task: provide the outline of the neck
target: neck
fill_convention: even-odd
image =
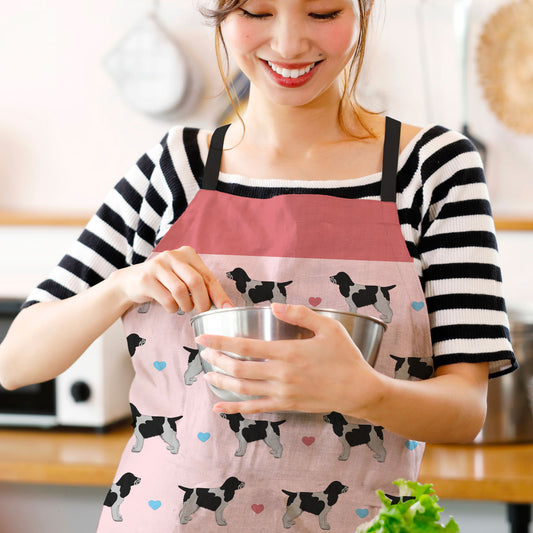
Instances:
[[[252,86],[247,109],[243,117],[246,126],[245,135],[246,142],[257,146],[263,146],[269,150],[279,151],[287,154],[296,151],[303,153],[318,145],[346,141],[349,137],[341,128],[338,118],[338,110],[340,99],[340,94],[338,90],[333,88],[327,93],[308,104],[300,106],[279,105],[265,99]],[[361,125],[353,116],[353,124],[349,124],[351,130],[355,127],[355,133],[361,134]]]

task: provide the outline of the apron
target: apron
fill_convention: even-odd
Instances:
[[[149,303],[132,307],[122,318],[136,375],[130,390],[134,429],[105,500],[98,531],[274,533],[291,529],[296,532],[351,532],[378,512],[380,505],[376,490],[397,496],[392,480],[399,478],[416,480],[425,444],[393,434],[382,427],[335,412],[316,414],[286,412],[255,415],[218,415],[211,410],[217,398],[201,376],[202,369],[190,322],[192,314],[168,314],[159,304]],[[376,370],[399,379],[427,379],[433,372],[429,323],[422,287],[400,229],[395,202],[400,123],[387,117],[381,200],[353,200],[322,194],[283,194],[265,200],[243,197],[216,191],[226,126],[214,131],[202,186],[183,215],[177,220],[154,250],[153,255],[185,245],[192,246],[215,275],[235,305],[267,305],[273,301],[358,312],[381,319],[388,324],[376,362]],[[416,417],[416,405],[398,405],[398,409],[410,409]]]

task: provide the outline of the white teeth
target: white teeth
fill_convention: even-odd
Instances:
[[[304,68],[300,69],[293,69],[281,68],[269,61],[267,61],[268,64],[273,71],[285,78],[297,78],[306,74],[314,67],[316,63],[313,63]]]

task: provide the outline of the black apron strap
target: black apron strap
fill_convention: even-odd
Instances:
[[[204,171],[204,175],[202,181],[202,189],[209,190],[215,190],[217,186],[223,149],[225,133],[231,124],[227,124],[216,129],[212,136],[207,159]]]
[[[382,170],[381,191],[381,201],[396,202],[396,184],[398,167],[399,147],[401,128],[401,122],[386,116],[386,121],[384,145]]]

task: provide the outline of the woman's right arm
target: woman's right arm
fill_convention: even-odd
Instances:
[[[66,370],[87,348],[97,338],[133,305],[155,300],[170,313],[174,313],[179,309],[189,313],[193,308],[200,312],[206,311],[213,305],[219,308],[233,305],[218,281],[191,247],[183,247],[177,250],[162,252],[143,263],[115,271],[110,277],[91,288],[64,300],[34,304],[18,314],[0,347],[0,382],[4,388],[11,389],[51,379]]]
[[[175,152],[183,157],[198,151],[179,148],[185,136],[183,127],[176,127],[133,165],[111,191],[69,252],[52,272],[50,278],[29,295],[28,306],[20,312],[0,347],[0,383],[6,388],[15,388],[53,378],[70,366],[95,339],[136,303],[158,301],[170,314],[179,308],[188,313],[194,307],[199,311],[207,310],[213,304],[218,307],[232,304],[223,289],[191,247],[159,253],[146,260],[161,237],[159,229],[169,226],[179,217],[188,204],[202,170],[187,160],[177,173],[168,146],[178,147]],[[190,130],[187,137],[194,144],[194,131]]]

